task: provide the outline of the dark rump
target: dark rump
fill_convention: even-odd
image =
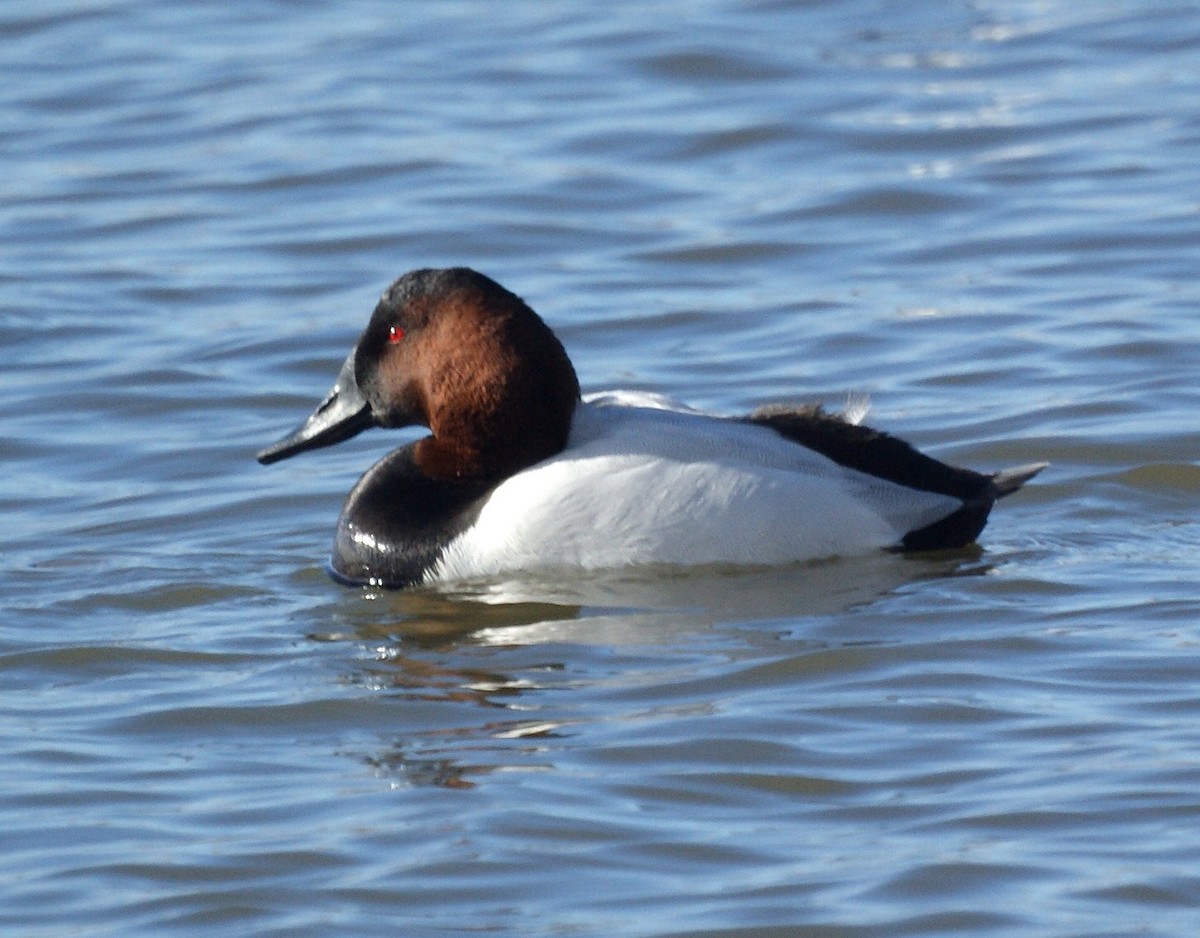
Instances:
[[[753,412],[743,421],[769,428],[785,438],[818,452],[842,466],[916,490],[951,496],[964,502],[961,507],[938,521],[903,535],[898,550],[925,551],[956,549],[974,542],[986,524],[991,508],[996,500],[1014,491],[1043,468],[1045,464],[1032,464],[989,475],[948,465],[920,452],[909,443],[879,431],[852,423],[817,406],[798,408],[768,406]]]
[[[758,409],[745,418],[746,422],[770,428],[782,436],[820,453],[840,465],[917,490],[947,495],[966,501],[980,498],[994,500],[991,476],[969,470],[950,466],[920,452],[907,442],[880,431],[848,422],[842,417],[825,412],[821,407],[790,408],[773,405]]]

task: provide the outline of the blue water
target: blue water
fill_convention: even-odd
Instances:
[[[1152,2],[651,2],[607,4],[94,2],[8,4],[0,12],[0,341],[3,347],[0,611],[0,930],[17,935],[248,934],[863,936],[1182,936],[1200,929],[1200,390],[1200,7]],[[775,400],[873,401],[869,421],[945,459],[983,470],[1050,459],[1042,478],[998,508],[976,551],[935,558],[866,557],[777,570],[622,571],[395,594],[342,588],[324,570],[337,509],[359,472],[411,434],[377,432],[264,470],[252,454],[295,424],[324,393],[383,287],[410,267],[474,265],[525,297],[562,336],[587,390],[632,386],[732,414]]]

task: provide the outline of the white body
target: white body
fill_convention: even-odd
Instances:
[[[430,582],[486,577],[511,570],[562,567],[603,570],[633,564],[774,564],[859,553],[896,545],[904,534],[939,520],[961,506],[959,499],[907,488],[845,467],[766,428],[684,410],[657,396],[620,392],[586,397],[576,410],[566,450],[506,480],[494,490],[473,526],[454,540],[425,581]]]

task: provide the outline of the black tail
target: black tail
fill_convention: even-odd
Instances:
[[[901,549],[907,551],[925,551],[955,549],[974,542],[984,527],[995,501],[1016,491],[1027,481],[1047,467],[1048,463],[1037,463],[1014,467],[986,476],[990,483],[988,489],[971,498],[966,499],[962,507],[937,522],[906,534],[901,541]]]

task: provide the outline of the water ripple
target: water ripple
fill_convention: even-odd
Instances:
[[[1039,3],[921,6],[753,0],[586,6],[385,3],[196,5],[97,0],[0,11],[7,48],[0,81],[0,312],[4,539],[0,791],[10,875],[0,890],[0,925],[20,934],[257,933],[732,935],[1191,934],[1197,900],[1197,614],[1197,221],[1196,12],[1187,6]],[[777,400],[873,403],[869,421],[954,462],[989,470],[1037,459],[1053,462],[1037,484],[997,507],[979,549],[940,558],[864,558],[774,570],[623,571],[609,576],[493,581],[401,594],[343,589],[324,570],[337,508],[359,472],[405,435],[369,434],[319,456],[263,471],[252,456],[322,395],[383,287],[406,268],[451,263],[476,265],[524,295],[563,335],[586,387],[635,386],[729,413]]]

